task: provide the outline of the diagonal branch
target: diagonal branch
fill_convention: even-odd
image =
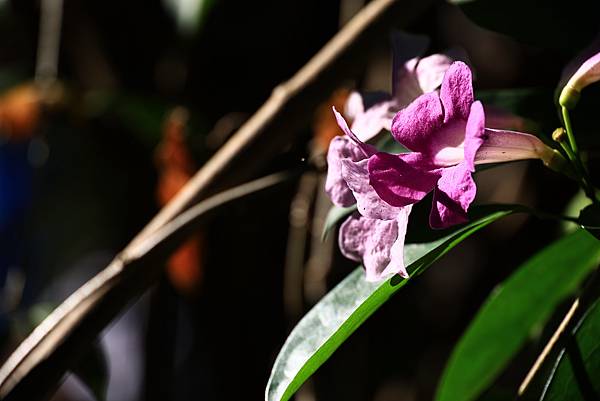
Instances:
[[[433,0],[373,0],[362,10],[296,74],[288,81],[275,88],[270,98],[206,164],[179,193],[133,240],[110,265],[78,290],[54,311],[17,349],[0,370],[0,398],[7,400],[26,399],[33,401],[47,395],[57,384],[64,373],[107,324],[134,299],[154,282],[162,258],[184,240],[189,227],[184,225],[168,235],[165,230],[177,228],[178,215],[198,201],[249,178],[268,163],[274,155],[294,139],[295,132],[306,123],[306,119],[327,96],[346,79],[354,76],[368,61],[369,50],[376,41],[386,38],[390,28],[396,25],[407,26],[431,4]],[[195,207],[207,208],[203,214],[222,204],[215,201],[216,195]]]
[[[132,242],[136,242],[143,236],[159,227],[199,199],[236,183],[242,182],[271,160],[272,156],[285,147],[293,138],[298,129],[306,126],[307,116],[311,116],[318,105],[329,97],[330,93],[348,79],[356,76],[367,63],[370,50],[376,41],[388,40],[390,29],[395,26],[406,26],[431,5],[432,0],[373,0],[366,6],[335,35],[317,54],[288,81],[276,87],[267,101],[196,174],[189,183],[142,231]]]
[[[294,173],[277,173],[236,187],[213,196],[197,204],[148,236],[133,249],[119,254],[109,266],[82,286],[44,320],[7,360],[0,370],[1,381],[0,396],[3,400],[32,400],[44,398],[59,382],[65,371],[76,362],[83,349],[97,338],[98,334],[129,302],[144,291],[156,280],[166,259],[196,228],[215,215],[219,210],[240,199],[255,195],[293,178]]]

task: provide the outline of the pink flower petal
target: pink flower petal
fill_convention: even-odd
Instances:
[[[376,136],[380,132],[384,129],[388,129],[395,114],[391,111],[394,107],[394,101],[388,101],[383,101],[374,105],[362,113],[359,113],[353,121],[351,131],[355,133],[359,140],[365,142],[370,140]]]
[[[368,160],[364,160],[356,162],[347,159],[342,161],[342,175],[348,186],[352,191],[356,200],[359,213],[366,217],[377,219],[388,220],[395,219],[399,212],[400,208],[391,206],[380,198],[369,182],[369,175],[367,167]]]
[[[464,149],[464,157],[466,165],[466,168],[473,172],[475,171],[475,167],[474,162],[476,153],[484,142],[485,134],[485,116],[483,106],[479,100],[471,104],[470,112],[466,126],[465,132]]]
[[[328,168],[325,186],[325,190],[334,204],[338,206],[345,207],[352,206],[355,202],[355,198],[342,175],[342,160],[346,159],[354,161],[359,161],[364,159],[364,152],[346,136],[340,137],[333,138],[330,143],[327,158]]]
[[[405,63],[405,64],[398,69],[396,81],[394,85],[394,98],[396,101],[396,110],[399,110],[406,106],[424,93],[420,85],[417,75],[416,69],[419,62],[419,58],[413,58]]]
[[[341,253],[347,258],[355,261],[362,262],[362,258],[365,252],[365,247],[366,241],[371,232],[372,227],[376,220],[377,219],[371,219],[355,213],[348,217],[340,227],[338,240]]]
[[[476,186],[466,161],[456,166],[443,169],[442,175],[438,182],[434,192],[432,208],[430,215],[430,226],[435,229],[440,229],[445,228],[468,221],[467,213],[469,206],[474,199],[476,194]]]
[[[589,85],[600,80],[600,53],[596,53],[596,54],[586,60],[578,69],[569,80],[566,85],[580,92],[584,88]]]
[[[364,155],[364,158],[368,158],[377,151],[373,146],[366,144],[360,140],[350,128],[349,128],[347,123],[341,114],[333,106],[332,108],[338,125],[347,136],[354,141],[354,142],[362,151]]]
[[[401,96],[402,91],[409,89],[402,85],[401,81],[404,74],[408,72],[408,76],[414,77],[414,71],[418,59],[425,51],[429,45],[429,38],[425,36],[408,34],[396,31],[392,35],[393,56],[392,59],[393,63],[392,68],[392,94],[394,98]],[[422,93],[418,93],[405,104],[409,103]],[[418,89],[418,85],[413,88]],[[415,84],[417,83],[415,79]]]
[[[444,54],[433,54],[433,55],[420,59],[415,71],[420,89],[424,93],[431,92],[439,88],[443,81],[445,74],[453,62],[453,59]]]
[[[367,274],[367,281],[370,275],[373,278],[373,282],[392,275],[397,274],[405,278],[409,277],[404,261],[404,249],[405,239],[409,217],[413,205],[408,205],[410,206],[403,207],[397,216],[396,221],[398,228],[398,232],[396,240],[390,250],[390,261],[387,267],[378,275],[376,271],[372,275]]]
[[[446,73],[440,91],[440,98],[444,108],[444,122],[448,122],[454,119],[458,119],[467,120],[470,112],[470,107],[474,100],[472,82],[472,73],[468,66],[463,62],[457,61],[452,64]]]
[[[501,130],[485,128],[485,140],[475,155],[475,164],[498,163],[518,160],[533,159],[540,159],[548,163],[555,155],[555,151],[543,143],[540,139],[533,135],[520,132],[505,130]]]
[[[428,152],[431,139],[442,126],[443,120],[443,112],[439,97],[436,93],[423,94],[408,106],[397,113],[392,122],[392,134],[396,140],[404,146],[413,151],[420,152]]]
[[[371,281],[377,281],[391,274],[399,274],[404,277],[408,277],[404,264],[403,249],[410,207],[403,209],[396,220],[382,220],[369,218],[355,214],[349,217],[340,227],[339,244],[342,254],[351,260],[362,261],[366,271],[366,280]]]
[[[360,114],[364,113],[365,109],[363,98],[359,92],[353,91],[351,93],[346,101],[344,108],[344,114],[351,120],[356,119]]]
[[[434,187],[436,182],[440,176],[440,169],[431,169],[426,160],[423,160],[422,155],[417,153],[394,155],[382,152],[380,152],[369,158],[368,165],[370,183],[381,199],[393,206],[401,207],[416,203],[426,196]]]

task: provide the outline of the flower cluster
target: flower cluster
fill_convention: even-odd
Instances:
[[[340,114],[334,109],[338,124],[345,135],[332,140],[328,154],[329,166],[326,189],[334,204],[347,207],[356,203],[358,212],[349,217],[341,226],[339,239],[340,249],[347,258],[363,262],[367,280],[375,281],[396,273],[408,278],[403,259],[403,250],[407,224],[412,205],[433,191],[433,199],[429,222],[432,228],[445,228],[467,221],[467,212],[476,195],[476,185],[472,177],[476,164],[501,162],[526,159],[541,159],[547,164],[553,163],[558,154],[533,135],[513,131],[486,128],[485,113],[482,103],[474,100],[471,69],[461,61],[451,63],[447,57],[436,54],[435,68],[427,69],[421,63],[428,59],[409,61],[405,66],[405,76],[392,99],[365,110],[359,107],[351,129]],[[389,125],[393,138],[411,152],[394,154],[379,151],[365,142],[382,129]],[[400,101],[411,95],[415,97],[408,105]],[[395,116],[390,120],[389,115],[393,109]],[[398,95],[405,88],[404,95]]]

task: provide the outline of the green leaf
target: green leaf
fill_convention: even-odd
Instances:
[[[337,224],[341,220],[352,213],[357,210],[357,206],[354,205],[349,207],[343,208],[345,207],[334,206],[330,209],[327,215],[323,228],[322,239],[325,239],[329,233]]]
[[[320,302],[311,309],[292,331],[283,346],[275,362],[266,390],[266,401],[288,400],[299,388],[367,318],[389,299],[393,294],[405,285],[408,281],[395,276],[388,280],[376,283],[365,281],[363,269],[359,267],[325,296]],[[421,273],[437,260],[470,235],[500,218],[514,212],[505,207],[501,210],[491,211],[488,215],[472,222],[450,235],[430,243],[406,245],[404,252],[405,262],[411,278]]]
[[[574,330],[573,336],[566,347],[561,351],[555,364],[540,400],[551,401],[568,400],[572,401],[596,399],[600,396],[600,351],[600,303],[598,299],[588,310],[580,323]]]
[[[565,216],[578,216],[583,208],[591,204],[591,200],[586,196],[584,190],[579,190],[567,204],[562,214]],[[581,226],[573,221],[564,220],[560,223],[561,227],[561,233],[566,234],[575,231]]]
[[[526,262],[490,295],[453,351],[440,383],[436,401],[450,401],[473,400],[490,385],[506,365],[535,331],[548,320],[557,305],[574,292],[585,278],[597,265],[600,260],[600,242],[584,230],[579,230],[562,238],[541,251]]]
[[[579,217],[579,221],[586,230],[596,237],[600,239],[600,205],[596,204],[592,204],[585,207],[580,213]]]

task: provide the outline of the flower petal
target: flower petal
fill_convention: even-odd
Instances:
[[[348,97],[344,106],[344,113],[350,120],[354,120],[354,119],[365,111],[364,103],[362,95],[358,92],[352,91]]]
[[[388,129],[395,114],[391,111],[395,106],[395,101],[384,101],[374,105],[362,113],[359,113],[353,121],[351,130],[355,133],[359,140],[365,142],[370,140],[376,136],[384,128]]]
[[[419,61],[415,71],[419,85],[423,93],[431,92],[437,89],[442,83],[446,72],[453,62],[453,59],[444,54],[433,54],[433,55],[423,58]]]
[[[440,91],[440,98],[444,108],[444,122],[448,122],[454,119],[461,119],[466,121],[469,115],[471,105],[474,101],[472,82],[472,73],[468,66],[463,62],[457,61],[452,64],[446,73]]]
[[[398,274],[405,278],[409,277],[404,261],[404,246],[409,216],[413,205],[408,205],[410,206],[403,207],[397,216],[396,221],[398,228],[398,232],[396,240],[390,250],[390,261],[387,267],[378,275],[376,270],[370,275],[374,280],[378,280],[394,274]],[[367,280],[369,280],[369,274],[367,274]]]
[[[486,135],[485,132],[485,115],[483,107],[480,101],[475,101],[471,106],[469,115],[465,130],[464,151],[464,157],[466,166],[471,172],[475,172],[474,160],[475,162],[475,155],[483,143]]]
[[[392,96],[396,98],[400,95],[401,97],[401,92],[407,89],[401,82],[403,76],[407,71],[414,79],[414,69],[418,59],[425,51],[429,45],[430,41],[427,36],[409,34],[402,32],[396,31],[392,33],[393,58],[392,59]],[[413,97],[405,104],[407,104],[415,98]],[[419,92],[415,97],[420,94]]]
[[[600,53],[596,53],[596,54],[586,60],[572,76],[567,83],[567,86],[579,91],[591,84],[600,80]]]
[[[440,229],[445,228],[468,221],[467,213],[468,209],[476,194],[476,186],[466,161],[456,166],[444,169],[435,189],[433,197],[433,203],[430,215],[430,226],[435,229]]]
[[[419,62],[419,58],[414,58],[409,60],[397,70],[397,75],[396,82],[394,86],[394,98],[397,102],[396,106],[396,110],[399,110],[412,102],[417,98],[424,93],[419,83],[416,70]]]
[[[397,113],[392,122],[392,134],[396,140],[404,146],[413,151],[420,152],[424,152],[428,151],[431,139],[441,127],[443,122],[443,112],[439,97],[436,93],[429,93],[420,96],[408,106]]]
[[[334,137],[330,143],[327,158],[328,168],[325,186],[325,190],[334,204],[338,206],[347,207],[355,204],[355,199],[350,189],[343,178],[342,173],[342,167],[341,160],[346,159],[354,161],[359,161],[364,159],[364,155],[360,148],[349,138],[345,136]]]
[[[368,160],[364,160],[356,162],[346,159],[341,161],[342,169],[342,175],[348,186],[352,191],[356,200],[359,213],[366,217],[385,220],[391,220],[396,218],[399,212],[400,208],[391,206],[380,198],[369,182],[369,173],[367,167]]]
[[[370,183],[381,199],[393,206],[402,207],[418,202],[432,190],[440,176],[440,169],[431,169],[427,161],[422,159],[422,155],[417,153],[394,155],[383,152],[379,152],[370,158],[368,162],[368,167]]]
[[[365,251],[366,240],[371,231],[370,229],[375,219],[367,218],[357,213],[354,213],[345,220],[340,227],[338,240],[341,253],[347,258],[356,261],[361,262]]]
[[[555,151],[546,145],[536,136],[530,134],[514,131],[485,128],[485,141],[475,155],[475,164],[495,163],[529,159],[540,159],[548,163],[555,155]]]
[[[376,148],[361,141],[349,127],[347,123],[341,114],[336,110],[334,106],[332,108],[338,125],[347,136],[354,141],[355,144],[360,148],[364,155],[364,159],[369,157],[376,152]]]
[[[403,260],[404,241],[410,208],[405,208],[397,220],[381,220],[369,218],[355,214],[349,217],[340,227],[339,244],[342,254],[351,260],[362,261],[366,272],[366,280],[371,281],[377,281],[385,276],[398,273],[404,277],[408,277]]]

